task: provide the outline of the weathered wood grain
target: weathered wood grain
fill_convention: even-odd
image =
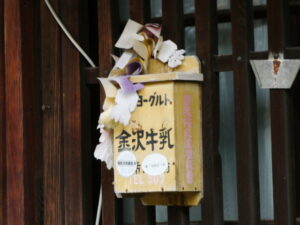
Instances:
[[[28,90],[33,87],[28,83],[33,81],[29,73],[34,73],[33,69],[33,62],[31,57],[24,61],[24,55],[28,54],[26,47],[22,48],[22,44],[28,40],[28,36],[21,32],[25,27],[21,20],[22,14],[22,6],[20,2],[15,0],[11,1],[4,1],[4,28],[5,36],[4,48],[5,56],[5,101],[6,105],[5,109],[6,117],[6,156],[7,206],[7,225],[13,225],[34,224],[34,204],[28,201],[30,197],[34,202],[34,174],[32,174],[34,168],[33,163],[34,153],[28,155],[26,151],[32,147],[34,152],[34,144],[31,140],[35,133],[26,133],[34,131],[34,128],[28,127],[28,125],[32,119],[27,111],[34,111],[28,103],[34,103],[33,99],[28,99],[32,96],[33,90]],[[32,31],[30,18],[26,18],[28,31],[27,35]],[[24,66],[25,61],[30,64]],[[30,46],[32,42],[27,43]],[[28,177],[29,174],[33,177]]]
[[[289,90],[270,90],[271,114],[272,147],[273,173],[274,220],[275,225],[290,225],[295,224],[295,182],[294,159],[295,155],[294,142],[294,124],[292,112],[292,101]],[[287,17],[287,2],[283,0],[267,0],[268,40],[269,51],[278,54],[283,51],[286,46],[286,41],[287,37],[286,33]]]
[[[0,224],[6,225],[6,150],[5,141],[6,137],[5,114],[5,74],[4,65],[5,67],[4,58],[4,1],[0,0]]]
[[[96,213],[96,206],[98,202],[97,194],[99,194],[100,168],[99,162],[95,159],[93,154],[98,140],[97,136],[99,132],[96,128],[99,112],[98,114],[99,108],[99,82],[97,79],[94,85],[88,85],[86,81],[88,78],[88,71],[93,70],[93,71],[97,70],[97,67],[91,67],[82,56],[80,61],[81,69],[80,67],[81,79],[81,117],[82,123],[81,123],[82,159],[82,197],[83,219],[83,225],[91,225],[95,223]],[[98,46],[97,23],[97,0],[90,1],[79,1],[79,25],[78,34],[81,46],[96,64],[99,63],[94,59],[98,59],[98,51],[97,44]]]
[[[179,49],[184,47],[184,34],[183,13],[183,0],[165,0],[163,1],[162,2],[162,27],[163,25],[162,33],[164,40],[168,40],[169,39],[176,43]]]
[[[153,206],[145,206],[142,204],[140,199],[135,199],[134,206],[134,212],[135,218],[134,216],[135,221],[135,225],[143,224],[148,225],[155,225],[155,207]]]
[[[188,225],[190,224],[189,219],[189,208],[187,207],[170,206],[169,208],[168,206],[168,225]]]
[[[231,18],[235,18],[232,22],[233,69],[234,74],[235,117],[237,170],[238,210],[239,223],[245,225],[255,225],[259,223],[260,216],[259,199],[259,191],[258,156],[256,106],[256,94],[255,77],[249,64],[249,52],[254,49],[252,13],[252,0],[231,0]]]
[[[106,77],[112,68],[112,60],[111,55],[114,51],[114,44],[116,40],[118,32],[119,19],[118,10],[118,2],[114,0],[98,0],[98,22],[99,44],[99,76]],[[113,172],[108,170],[107,169],[105,163],[101,163],[101,183],[103,190],[102,223],[108,225],[118,225],[123,223],[122,215],[122,201],[116,198],[114,193],[113,184]],[[103,103],[105,96],[103,89],[101,87],[100,92],[100,106]]]
[[[6,38],[5,41],[5,72],[10,75],[5,77],[6,102],[9,102],[6,106],[6,128],[7,158],[6,156],[7,164],[7,189],[7,224],[12,225],[12,224],[19,225],[24,224],[25,210],[24,199],[25,195],[24,184],[24,147],[25,143],[24,136],[24,122],[23,118],[24,114],[23,107],[23,89],[22,80],[23,76],[22,69],[21,37],[20,14],[20,5],[18,1],[8,1],[4,1],[5,9],[5,15],[4,22]]]
[[[42,97],[43,125],[42,129],[43,151],[43,161],[44,167],[43,176],[44,186],[43,184],[44,202],[44,225],[64,225],[64,207],[63,174],[64,170],[63,165],[64,159],[62,141],[63,143],[62,130],[63,123],[62,106],[62,87],[61,64],[61,47],[60,30],[45,4],[41,4],[41,63]],[[56,11],[59,11],[59,0],[53,0],[51,3]]]
[[[130,0],[130,18],[142,24],[149,23],[150,21],[150,0]]]
[[[293,103],[293,110],[295,129],[295,163],[295,167],[296,187],[295,185],[296,193],[296,217],[300,217],[300,197],[299,193],[300,187],[300,179],[296,179],[299,177],[300,173],[300,164],[296,162],[300,162],[300,152],[296,150],[300,148],[300,120],[299,116],[294,116],[296,115],[300,115],[300,106],[299,102],[300,94],[300,77],[299,72],[294,82],[291,95],[292,95]],[[290,29],[289,36],[291,46],[299,46],[300,44],[300,31],[299,33],[300,25],[300,8],[297,9],[292,12],[291,7],[290,8],[290,21],[289,25]],[[292,47],[294,48],[289,48],[293,51],[297,50],[298,52],[297,58],[300,58],[300,48],[298,47]],[[286,56],[287,55],[287,49],[285,49]]]
[[[80,63],[79,52],[70,42],[65,35],[62,35],[61,45],[62,57],[62,75],[63,123],[63,137],[64,159],[64,213],[65,225],[82,225],[84,220],[83,202],[82,161],[83,148],[82,133],[82,107]],[[65,25],[69,30],[74,38],[79,42],[79,1],[75,0],[61,0],[61,18]]]
[[[223,208],[222,185],[221,159],[218,151],[219,133],[219,83],[218,74],[214,72],[213,59],[213,55],[216,55],[218,50],[217,43],[218,38],[217,33],[217,11],[216,0],[195,0],[196,28],[196,47],[197,53],[202,63],[202,72],[205,78],[205,81],[203,85],[203,95],[202,99],[203,103],[203,147],[204,179],[204,198],[202,202],[203,216],[203,222],[206,224],[223,225]]]
[[[40,94],[40,85],[38,77],[40,73],[38,73],[39,67],[39,52],[38,39],[39,35],[37,29],[39,16],[37,12],[37,2],[33,0],[29,0],[24,4],[20,4],[21,35],[22,63],[23,106],[24,116],[23,114],[24,128],[24,184],[25,194],[24,198],[25,204],[25,223],[31,224],[37,222],[37,212],[41,210],[37,206],[37,200],[41,193],[39,192],[41,184],[42,169],[41,159],[42,157],[41,152],[40,125],[41,127],[40,106],[39,98]]]

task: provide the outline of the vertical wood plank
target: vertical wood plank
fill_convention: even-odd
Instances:
[[[107,76],[111,69],[113,64],[111,55],[114,51],[114,46],[116,38],[117,38],[119,21],[118,8],[118,2],[115,0],[110,1],[108,0],[98,0],[98,21],[99,43],[99,70],[100,76]]]
[[[294,146],[294,124],[292,114],[292,104],[289,90],[270,90],[271,110],[271,120],[272,142],[273,177],[274,209],[274,221],[275,225],[290,225],[295,224],[295,195]],[[267,7],[268,33],[269,48],[270,52],[277,54],[284,51],[286,43],[286,20],[287,6],[288,2],[283,0],[267,0]]]
[[[177,44],[178,48],[184,48],[184,37],[183,14],[183,0],[168,1],[170,0],[163,0],[162,3],[162,16],[163,36],[165,40],[169,39],[173,41]],[[177,207],[168,207],[168,224],[189,224],[189,218],[188,207]],[[177,217],[180,216],[180,219]]]
[[[188,225],[190,224],[189,219],[189,207],[183,207],[173,206],[169,206],[168,209],[168,224],[173,225]]]
[[[290,19],[290,33],[288,34],[293,34],[294,35],[290,36],[291,45],[294,46],[300,45],[300,9],[298,6],[294,11],[294,12]],[[293,102],[293,114],[296,115],[300,115],[300,104],[298,103],[300,96],[300,77],[298,72],[298,74],[294,84],[292,92]],[[296,180],[295,178],[296,202],[296,209],[295,211],[296,217],[300,217],[300,179],[298,178],[300,175],[300,165],[299,163],[295,163],[295,174]],[[296,150],[296,149],[300,149],[300,119],[298,116],[294,116],[295,132],[295,162],[300,162],[300,152]]]
[[[43,174],[44,180],[43,190],[44,196],[44,225],[64,225],[64,212],[63,171],[63,149],[62,144],[63,140],[62,133],[62,126],[63,122],[62,111],[62,88],[61,65],[61,47],[60,32],[59,28],[54,20],[45,4],[41,4],[41,54],[42,94],[43,126],[42,130],[43,148],[43,157],[44,169]],[[58,0],[52,0],[51,3],[55,10],[59,13]]]
[[[142,24],[149,22],[150,18],[150,0],[130,0],[130,18]],[[138,225],[142,224],[149,225],[154,225],[155,223],[155,206],[144,206],[139,199],[135,199],[134,205],[135,219],[135,224]]]
[[[299,163],[295,163],[295,177],[296,177],[295,181],[296,199],[295,198],[296,203],[295,207],[296,207],[295,213],[296,217],[300,217],[300,198],[299,194],[300,186],[300,180],[298,179],[300,172],[300,167]],[[293,110],[294,115],[300,115],[300,105],[298,101],[300,97],[300,80],[299,73],[297,78],[296,78],[293,90],[293,103],[294,107]],[[300,118],[296,116],[294,117],[295,121],[295,145],[295,149],[300,149]],[[300,153],[299,151],[295,151],[295,162],[300,162]]]
[[[271,90],[271,109],[272,149],[273,171],[274,219],[274,223],[277,225],[290,225],[295,224],[295,204],[294,157],[294,147],[291,139],[293,138],[292,126],[291,101],[290,97],[286,91],[280,90]]]
[[[5,74],[4,65],[5,67],[4,60],[4,10],[3,5],[4,7],[4,1],[0,0],[0,224],[6,225],[6,221],[5,217],[6,213],[6,157],[5,134],[5,128],[6,130],[5,121]]]
[[[22,67],[21,42],[20,9],[20,3],[16,0],[6,0],[4,3],[5,17],[4,21],[5,33],[5,73],[10,75],[5,78],[6,94],[6,117],[7,127],[6,132],[7,154],[6,158],[7,162],[7,225],[20,225],[24,224],[25,213],[24,194],[25,196],[24,183],[24,126],[23,115],[24,117],[23,104]]]
[[[108,75],[109,72],[112,68],[112,60],[111,55],[114,51],[114,45],[118,29],[119,18],[118,11],[118,2],[115,0],[98,0],[98,23],[99,45],[99,75],[103,77]],[[122,201],[116,198],[115,195],[113,185],[113,170],[107,170],[105,163],[101,163],[101,182],[103,193],[102,218],[102,224],[109,225],[122,224]],[[105,96],[103,89],[101,87],[100,92],[100,105],[102,105],[104,100]]]
[[[162,23],[163,31],[162,29],[164,39],[166,40],[170,39],[177,44],[178,48],[184,48],[184,37],[183,14],[183,0],[163,0],[162,3]],[[188,207],[168,207],[168,224],[189,224],[189,218]],[[177,216],[181,216],[179,220]]]
[[[35,147],[33,142],[34,128],[27,125],[34,120],[33,116],[28,114],[26,107],[34,113],[33,105],[35,104],[34,100],[30,98],[35,91],[29,89],[34,87],[28,83],[33,82],[34,64],[31,57],[25,60],[25,58],[29,52],[25,44],[31,45],[34,38],[29,42],[28,36],[31,31],[33,21],[29,17],[21,21],[22,10],[26,10],[20,2],[15,0],[11,1],[4,1],[4,13],[5,51],[5,82],[6,124],[6,160],[7,182],[6,186],[7,194],[7,225],[13,225],[34,224],[34,219],[35,211],[34,204],[27,200],[31,199],[34,203],[35,199],[34,190],[34,155]],[[27,27],[29,29],[27,34],[21,32]],[[34,149],[31,153],[28,150]],[[27,65],[24,63],[30,63]]]
[[[93,156],[96,144],[98,131],[96,128],[98,118],[95,118],[95,114],[99,115],[98,111],[99,109],[99,98],[97,97],[99,94],[99,88],[95,88],[95,85],[87,85],[86,81],[88,76],[87,70],[91,69],[94,71],[99,68],[85,67],[90,65],[81,57],[81,80],[82,84],[81,93],[82,137],[82,181],[83,185],[82,189],[83,211],[83,225],[91,225],[95,223],[96,213],[96,206],[98,202],[97,196],[99,192],[100,172],[100,166]],[[94,1],[79,1],[79,37],[81,46],[93,60],[96,64],[95,58],[96,59],[98,55],[97,14],[97,1],[93,0]],[[96,162],[97,168],[93,167]]]
[[[162,21],[163,19],[162,26],[163,26],[162,33],[164,40],[168,40],[169,39],[176,43],[179,49],[184,47],[184,40],[183,9],[183,0],[163,0],[162,3]]]
[[[34,195],[34,199],[29,199],[31,198],[28,194],[28,198],[34,205],[35,209],[34,213],[35,224],[42,224],[43,222],[43,162],[42,127],[42,112],[41,107],[42,103],[41,78],[41,34],[40,17],[41,19],[40,1],[31,0],[30,4],[26,4],[26,9],[24,13],[23,11],[22,18],[26,17],[30,19],[31,23],[31,32],[29,33],[27,28],[25,27],[22,32],[27,37],[31,44],[26,44],[26,51],[30,54],[34,53],[32,59],[32,70],[35,72],[29,72],[30,75],[26,76],[32,76],[32,80],[27,80],[28,84],[31,84],[32,86],[28,85],[28,90],[31,94],[27,98],[34,103],[25,103],[30,105],[34,108],[31,112],[27,109],[27,114],[33,118],[31,121],[27,120],[27,126],[32,128],[32,130],[34,126],[34,131],[27,132],[31,135],[31,140],[35,147],[28,147],[27,152],[30,156],[31,152],[35,153],[31,156],[33,159],[31,171],[35,175],[31,177],[34,187],[31,191]],[[27,58],[27,55],[23,56],[23,57]],[[26,23],[25,20],[22,21]],[[26,65],[28,63],[25,61]]]
[[[237,172],[238,208],[239,225],[255,225],[259,223],[260,216],[259,199],[258,155],[256,116],[256,94],[255,79],[249,64],[249,51],[253,50],[254,46],[253,33],[252,10],[252,0],[231,0],[231,9],[232,27],[233,64],[234,74],[235,106],[235,121]]]
[[[130,0],[130,18],[142,24],[148,23],[150,19],[150,10],[151,6],[150,4],[150,0]]]
[[[145,206],[141,203],[140,199],[135,199],[134,207],[135,219],[135,225],[145,224],[146,225],[154,225],[156,224],[155,219],[156,221],[155,214],[155,206]]]
[[[204,199],[202,200],[203,218],[203,223],[210,225],[223,225],[223,211],[222,184],[221,159],[218,152],[219,132],[219,81],[217,73],[214,72],[213,67],[213,55],[218,53],[217,42],[218,38],[217,33],[217,11],[216,0],[195,0],[196,43],[197,53],[202,63],[202,69],[205,79],[203,86],[203,147],[204,179]]]
[[[40,133],[40,107],[39,96],[40,84],[38,81],[39,55],[38,41],[38,37],[36,29],[39,16],[36,11],[38,3],[33,0],[29,0],[24,4],[20,4],[21,33],[22,63],[23,106],[24,114],[23,118],[24,124],[24,180],[25,194],[24,198],[25,206],[25,222],[31,224],[37,222],[37,213],[39,209],[36,204],[37,200],[41,193],[38,191],[41,184],[37,182],[41,177],[42,168],[36,167],[41,165],[40,162],[42,155],[40,154],[41,150]]]
[[[83,203],[82,160],[83,149],[82,134],[82,114],[81,108],[82,104],[81,97],[81,87],[80,64],[79,52],[71,43],[65,35],[62,35],[61,47],[62,55],[62,81],[63,103],[63,137],[64,159],[64,211],[65,225],[82,225],[84,220]],[[79,0],[61,0],[60,2],[61,16],[62,20],[71,33],[74,38],[79,42]]]

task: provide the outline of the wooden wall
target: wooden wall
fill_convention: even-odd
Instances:
[[[4,29],[1,29],[0,30],[0,223],[5,225],[6,221],[6,171],[6,167],[5,140],[5,129],[6,125],[5,120],[5,90],[4,57]],[[0,3],[0,27],[2,27],[3,28],[4,24],[4,7],[3,0],[1,0]]]

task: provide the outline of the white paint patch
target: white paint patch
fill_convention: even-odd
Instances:
[[[133,175],[135,172],[137,168],[137,161],[135,156],[132,152],[128,151],[124,151],[119,154],[117,159],[116,162],[116,166],[117,170],[121,176],[125,177],[129,177]]]
[[[154,153],[145,157],[145,158],[142,163],[142,168],[145,173],[151,176],[155,176],[163,174],[167,169],[168,167],[168,163],[167,158],[163,155],[158,153]]]

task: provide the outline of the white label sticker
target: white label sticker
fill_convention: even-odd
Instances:
[[[117,159],[116,162],[116,166],[117,170],[121,176],[125,177],[129,177],[134,174],[137,168],[137,161],[135,156],[132,152],[128,151],[124,151],[119,154]]]
[[[167,158],[163,155],[158,153],[154,153],[147,156],[145,158],[142,163],[142,168],[145,173],[151,176],[156,176],[162,174],[166,171],[168,167],[168,163]]]

